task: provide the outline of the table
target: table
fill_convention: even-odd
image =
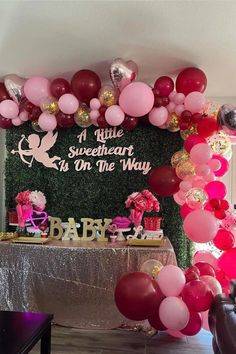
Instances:
[[[49,313],[53,313],[55,323],[65,326],[92,329],[106,329],[117,328],[123,324],[134,324],[123,317],[118,311],[114,302],[114,291],[117,281],[121,276],[130,271],[138,271],[143,262],[149,259],[158,259],[163,265],[170,264],[176,264],[175,252],[167,238],[164,247],[128,247],[122,242],[112,243],[92,241],[88,242],[80,241],[51,241],[45,245],[15,244],[4,241],[0,242],[0,298],[1,310],[26,311]]]
[[[0,311],[0,354],[27,354],[34,346],[41,339],[41,354],[51,354],[51,323],[53,316],[51,315],[35,313],[26,313],[18,312]]]

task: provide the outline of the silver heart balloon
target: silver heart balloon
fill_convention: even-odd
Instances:
[[[218,124],[223,128],[225,127],[235,132],[236,130],[236,109],[234,106],[225,104],[226,105],[221,106],[218,113],[217,118]]]
[[[119,89],[120,91],[126,86],[132,82],[136,78],[138,73],[138,69],[137,64],[133,61],[125,61],[120,58],[116,58],[111,65],[110,70],[110,76],[113,83],[115,87]]]
[[[24,96],[24,92],[23,88],[26,81],[26,79],[20,77],[14,74],[9,74],[11,75],[7,75],[4,79],[4,84],[9,95],[18,105]]]

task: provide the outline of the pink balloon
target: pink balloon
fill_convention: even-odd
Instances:
[[[50,84],[49,80],[43,77],[36,76],[27,80],[24,86],[24,91],[26,98],[36,106],[40,106],[40,102],[42,98],[49,96],[50,96]]]
[[[208,163],[208,165],[213,172],[214,170],[214,172],[219,170],[221,167],[221,162],[217,159],[212,158]]]
[[[190,213],[194,210],[190,208],[187,204],[188,203],[184,203],[181,208],[180,211],[181,217],[184,218]]]
[[[192,186],[195,188],[205,189],[204,188],[206,184],[206,181],[200,177],[196,176],[195,176],[194,180],[192,182]]]
[[[224,252],[220,257],[218,260],[218,265],[230,279],[235,279],[236,277],[236,247],[234,247],[229,250]]]
[[[159,312],[159,316],[161,321],[166,328],[173,330],[178,330],[178,331],[184,328],[187,324],[189,322],[190,314],[186,304],[181,299],[177,297],[169,296],[162,301],[160,305]]]
[[[190,111],[190,112],[194,114],[195,113],[202,112],[204,109],[206,105],[206,99],[202,93],[195,91],[188,94],[185,99],[184,106],[185,104],[185,109]]]
[[[175,110],[176,106],[174,102],[170,102],[166,107],[169,113],[173,113]]]
[[[99,110],[99,109],[101,106],[101,104],[98,98],[94,98],[90,100],[90,106],[91,110]]]
[[[209,264],[214,267],[212,268],[218,269],[217,263],[217,259],[211,252],[207,251],[197,251],[193,256],[193,264],[199,263],[200,262],[204,262]]]
[[[177,204],[182,206],[185,202],[185,199],[181,198],[181,195],[180,197],[179,192],[178,192],[174,194],[173,197],[173,198]]]
[[[213,216],[211,212],[205,210],[197,209],[199,210],[195,210],[187,215],[185,219],[184,218],[183,227],[184,231],[189,239],[195,242],[203,243],[208,242],[210,242],[215,236],[217,232],[218,228],[218,224],[217,219]]]
[[[204,177],[208,175],[211,171],[210,167],[206,164],[199,164],[201,165],[197,165],[195,169],[195,171],[198,176],[202,176]]]
[[[121,124],[124,121],[125,115],[121,108],[117,105],[113,105],[109,107],[108,107],[105,113],[105,118],[108,124],[112,126],[117,126]],[[126,89],[125,87],[124,90]]]
[[[186,281],[185,276],[182,270],[178,267],[174,265],[167,265],[162,268],[159,273],[157,278],[157,282],[162,292],[165,296],[178,296],[181,292],[185,285]]]
[[[227,159],[220,155],[214,155],[213,154],[212,159],[216,159],[221,163],[221,167],[216,171],[214,171],[215,176],[219,177],[223,176],[227,172],[229,168],[229,164],[227,160]]]
[[[28,112],[24,110],[25,111],[22,111],[19,115],[20,119],[23,121],[28,121],[29,117]]]
[[[57,121],[55,116],[54,115],[43,112],[39,117],[38,122],[39,127],[44,131],[53,131],[57,126]]]
[[[221,285],[218,280],[214,277],[209,275],[202,275],[204,276],[200,276],[200,280],[206,283],[212,292],[215,297],[218,294],[222,293],[222,289]]]
[[[185,95],[182,93],[176,93],[175,97],[174,95],[173,101],[176,105],[180,105],[184,104],[185,99]]]
[[[18,117],[12,119],[12,124],[15,126],[19,126],[23,124],[23,121]]]
[[[146,84],[142,82],[133,82],[126,86],[122,91],[119,98],[119,104],[122,110],[128,115],[134,117],[140,117],[145,115],[150,112],[154,104],[154,95],[151,88]]]
[[[196,164],[204,164],[208,162],[211,159],[212,155],[212,151],[208,144],[203,143],[199,143],[199,144],[193,146],[190,152],[190,157],[192,161]]]
[[[212,172],[211,171],[208,175],[204,176],[205,181],[207,182],[211,182],[215,180],[215,174]]]
[[[10,119],[16,118],[18,116],[19,110],[18,105],[12,100],[8,99],[3,101],[0,103],[0,115],[5,118]]]
[[[184,144],[184,148],[189,154],[193,146],[195,146],[197,144],[202,143],[206,143],[206,140],[204,138],[197,134],[192,134],[185,140]]]
[[[98,110],[91,110],[90,114],[90,118],[93,124],[94,125],[98,127],[99,126],[97,122],[97,118],[101,115],[100,114]]]
[[[166,123],[166,122],[168,118],[168,110],[164,107],[160,107],[158,108],[154,107],[149,114],[149,122],[153,125],[158,127],[161,126]]]
[[[179,187],[182,191],[186,192],[190,189],[192,188],[192,184],[191,182],[186,180],[187,181],[182,181],[179,186]]]
[[[210,332],[209,324],[208,319],[209,310],[203,312],[201,312],[202,320],[202,328],[205,329],[205,330]]]
[[[209,182],[205,187],[205,190],[209,197],[209,199],[215,199],[213,198],[220,199],[224,199],[224,196],[225,198],[227,192],[226,187],[224,183],[220,181],[211,181],[213,182]]]
[[[77,98],[72,94],[71,94],[68,93],[61,96],[58,101],[58,105],[61,111],[66,114],[73,114],[78,110],[79,106],[79,102]]]
[[[175,108],[175,112],[179,117],[185,109],[184,105],[182,104],[178,104]]]

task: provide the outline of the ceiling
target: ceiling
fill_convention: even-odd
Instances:
[[[165,74],[174,75],[181,69],[187,66],[198,66],[204,70],[208,78],[208,88],[206,92],[208,96],[236,96],[236,28],[235,24],[236,6],[236,1],[204,1],[198,0],[180,1],[47,1],[0,1],[0,77],[14,72],[26,78],[32,75],[44,75],[50,77],[63,76],[70,77],[73,72],[83,68],[95,69],[104,81],[109,80],[109,66],[113,59],[117,57],[134,60],[139,65],[139,79],[152,84],[158,76]]]

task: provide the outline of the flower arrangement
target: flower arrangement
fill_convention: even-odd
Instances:
[[[135,226],[136,227],[140,225],[142,220],[143,214],[145,211],[148,212],[154,211],[157,212],[160,210],[160,206],[158,201],[149,190],[144,190],[140,192],[135,192],[128,196],[128,197],[125,203],[126,208],[130,208],[130,215],[129,217]]]
[[[17,204],[24,205],[30,205],[38,211],[43,211],[45,208],[46,204],[46,200],[45,195],[40,191],[36,191],[38,190],[32,191],[27,190],[18,193],[15,200],[16,200]]]

